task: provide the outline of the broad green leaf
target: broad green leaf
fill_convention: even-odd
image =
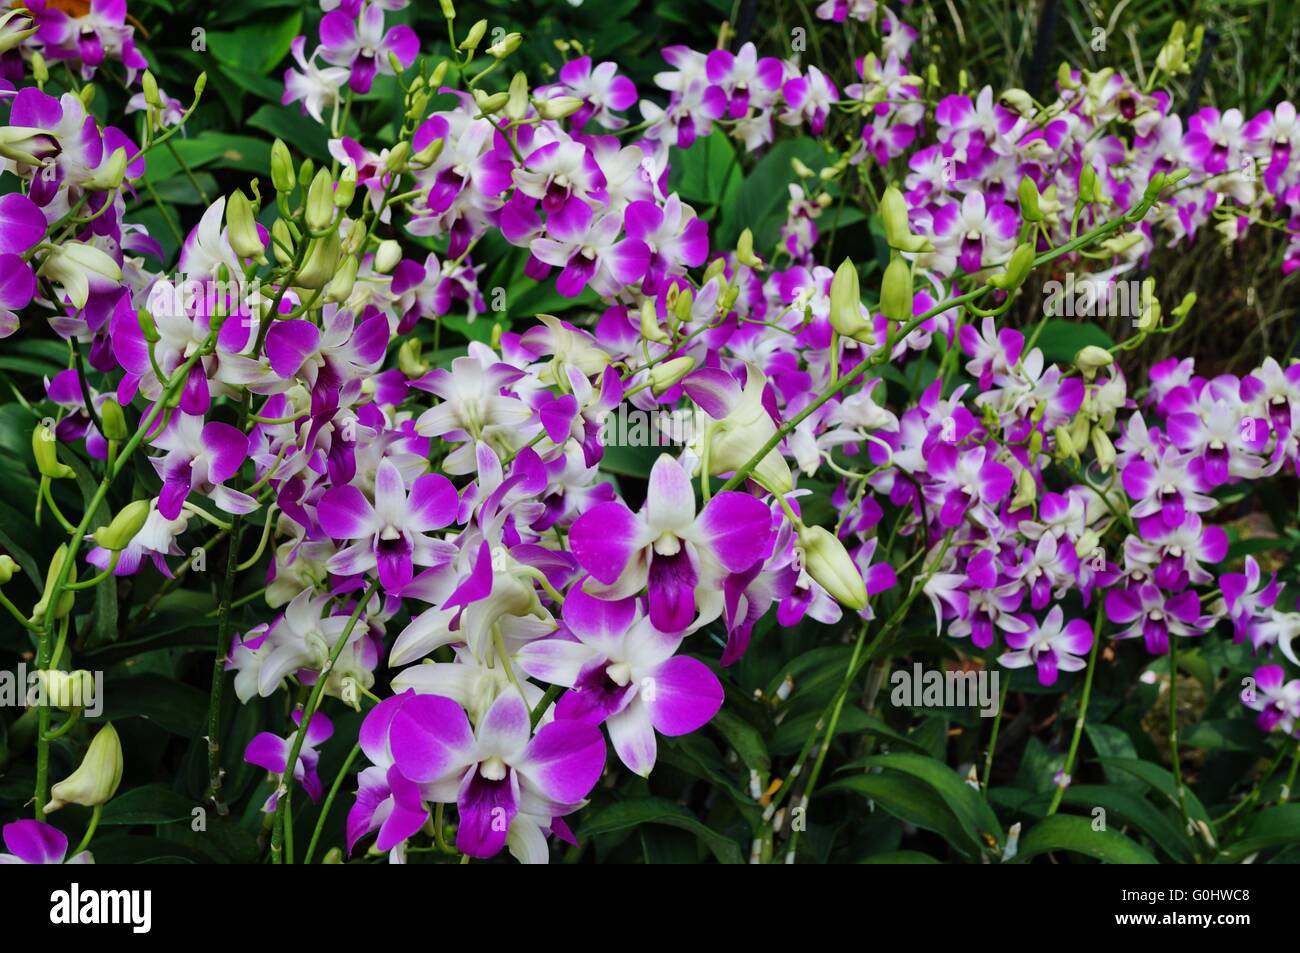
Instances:
[[[874,756],[866,759],[868,764],[909,775],[929,785],[944,801],[967,830],[974,842],[987,844],[990,838],[1001,845],[1003,836],[1000,822],[979,791],[966,782],[951,768],[940,761],[920,755],[902,752]]]
[[[856,793],[871,800],[882,809],[903,821],[936,833],[943,837],[952,848],[971,861],[979,856],[982,845],[972,839],[964,826],[951,809],[931,786],[916,778],[891,772],[858,775],[840,780],[821,788],[819,795],[847,792]]]
[[[1091,820],[1077,816],[1058,814],[1038,822],[1022,835],[1015,861],[1022,862],[1049,851],[1069,851],[1097,859],[1107,863],[1124,864],[1155,864],[1156,860],[1146,849],[1113,829],[1094,830]]]
[[[662,824],[692,833],[709,848],[719,862],[729,864],[739,864],[745,862],[740,848],[733,840],[711,829],[684,807],[662,798],[637,798],[619,802],[609,806],[587,818],[582,828],[583,836],[590,837],[647,824]]]

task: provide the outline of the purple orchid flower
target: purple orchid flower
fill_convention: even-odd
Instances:
[[[1168,653],[1170,636],[1197,636],[1206,628],[1200,613],[1200,596],[1194,591],[1190,590],[1174,595],[1167,594],[1148,582],[1135,588],[1111,591],[1106,597],[1105,607],[1109,621],[1128,627],[1112,637],[1116,640],[1143,638],[1148,652],[1153,655],[1164,655]]]
[[[0,854],[0,865],[30,865],[85,864],[94,863],[90,851],[84,851],[64,861],[68,848],[67,836],[50,824],[40,821],[25,819],[12,822],[3,826],[3,840],[8,852]]]
[[[1042,622],[1018,633],[1007,632],[1006,641],[1012,650],[999,656],[998,661],[1003,667],[1012,668],[1036,666],[1040,684],[1049,687],[1056,683],[1059,671],[1079,671],[1087,666],[1083,657],[1092,649],[1093,634],[1086,620],[1076,618],[1064,624],[1063,611],[1059,605],[1053,605]]]
[[[358,21],[340,10],[332,11],[323,18],[320,27],[321,46],[320,55],[329,63],[351,69],[350,86],[357,93],[369,93],[375,74],[394,75],[388,56],[393,54],[404,68],[411,66],[419,52],[419,40],[412,28],[405,25],[397,25],[384,32],[384,11],[380,4],[372,3],[363,8]]]
[[[418,477],[411,485],[409,495],[400,469],[386,457],[376,471],[373,505],[355,485],[337,486],[328,489],[318,503],[317,514],[322,530],[333,539],[357,541],[328,560],[328,568],[335,574],[349,576],[376,569],[381,583],[387,590],[399,590],[414,578],[414,565],[431,566],[444,561],[445,553],[426,533],[450,525],[456,517],[458,505],[457,490],[446,477],[431,473]]]
[[[743,493],[729,491],[716,494],[697,516],[694,493],[688,476],[679,462],[665,453],[658,458],[650,474],[645,507],[636,515],[620,500],[599,504],[577,519],[570,530],[569,544],[578,561],[600,585],[600,596],[617,599],[636,594],[649,585],[650,622],[662,632],[683,632],[696,617],[697,590],[711,586],[726,573],[742,572],[767,555],[771,534],[770,510],[760,500]]]
[[[312,801],[319,801],[324,790],[317,771],[319,756],[317,748],[333,735],[333,723],[323,713],[317,712],[311,717],[293,772],[293,779],[301,784]],[[294,735],[281,737],[269,732],[261,732],[250,741],[244,753],[244,760],[282,777],[285,773]],[[263,805],[263,811],[270,814],[276,811],[283,784],[282,779]],[[292,717],[295,724],[301,729],[303,712],[295,710]]]
[[[994,507],[1009,495],[1016,479],[1008,467],[988,457],[988,451],[984,445],[963,449],[950,444],[940,443],[934,448],[928,463],[930,474],[933,478],[935,499],[941,506],[939,521],[945,528],[961,525],[968,511],[983,521],[989,518],[989,508]]]
[[[1266,665],[1256,669],[1253,675],[1255,683],[1253,687],[1244,689],[1241,696],[1243,704],[1259,713],[1256,723],[1260,730],[1271,733],[1277,727],[1290,736],[1296,734],[1296,726],[1300,719],[1300,678],[1286,682],[1285,670],[1279,665]]]
[[[358,740],[362,751],[373,764],[359,773],[356,801],[347,817],[347,849],[350,854],[361,838],[377,830],[376,850],[391,851],[416,833],[428,819],[428,811],[424,804],[419,785],[405,777],[396,766],[390,742],[393,719],[407,703],[416,698],[415,691],[409,691],[387,698],[368,713],[361,727]]]
[[[423,694],[407,700],[392,717],[389,745],[396,766],[403,776],[419,784],[427,800],[457,804],[459,815],[456,844],[463,853],[476,858],[491,858],[505,845],[512,823],[518,814],[555,818],[572,812],[584,801],[604,770],[605,743],[597,726],[573,719],[551,721],[532,734],[528,707],[517,693],[509,689],[496,698],[473,731],[463,709],[449,698]]]
[[[565,600],[563,614],[567,636],[529,642],[514,658],[525,672],[548,683],[571,688],[556,705],[556,719],[577,719],[607,726],[619,759],[633,772],[648,777],[656,762],[656,731],[670,737],[692,733],[713,718],[723,702],[721,682],[701,661],[675,653],[684,637],[657,631],[649,617],[641,614],[635,598],[605,601],[574,589]]]
[[[235,475],[248,457],[248,437],[235,427],[218,421],[204,422],[203,418],[178,411],[168,426],[152,440],[153,446],[166,452],[149,460],[164,482],[157,509],[168,520],[176,519],[190,494],[195,493],[206,496],[227,513],[246,514],[258,509],[256,500],[244,493],[223,485]]]

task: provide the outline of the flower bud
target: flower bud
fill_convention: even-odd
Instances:
[[[514,122],[518,122],[526,116],[529,102],[529,92],[527,78],[521,70],[515,74],[509,86],[509,97],[505,110],[507,117]]]
[[[1021,178],[1018,188],[1018,197],[1021,216],[1025,221],[1033,223],[1042,221],[1044,217],[1040,208],[1040,193],[1036,183],[1031,177],[1026,175]]]
[[[670,342],[671,338],[660,325],[654,300],[647,298],[642,303],[640,314],[640,329],[642,337],[649,341],[657,343],[666,344]]]
[[[766,377],[751,364],[747,369],[746,382],[739,399],[728,411],[726,415],[708,428],[710,473],[716,475],[740,470],[776,433],[776,426],[763,403],[762,397],[766,384]],[[751,476],[771,493],[783,494],[791,491],[793,479],[788,463],[778,449],[771,449],[754,468]]]
[[[1098,463],[1102,470],[1108,470],[1113,466],[1116,460],[1116,451],[1109,437],[1103,428],[1094,425],[1091,429],[1090,441]]]
[[[1059,426],[1054,429],[1055,445],[1055,456],[1057,460],[1064,460],[1077,457],[1078,451],[1067,427]]]
[[[316,171],[315,165],[312,159],[306,158],[298,168],[297,177],[297,183],[305,192],[311,183]]]
[[[875,344],[875,339],[870,320],[863,317],[858,273],[852,261],[846,257],[837,269],[831,283],[829,317],[831,325],[838,334],[868,344]]]
[[[0,587],[8,583],[12,578],[15,572],[21,571],[19,564],[8,555],[0,555]]]
[[[481,19],[472,25],[465,38],[458,46],[459,50],[469,53],[473,53],[477,48],[486,33],[488,23],[486,19]]]
[[[750,229],[746,227],[738,238],[736,257],[737,262],[756,271],[761,271],[764,267],[762,260],[755,255],[753,249],[753,235]]]
[[[73,305],[79,309],[85,307],[90,291],[89,279],[93,276],[98,279],[97,283],[119,283],[123,279],[120,268],[114,259],[94,245],[69,240],[49,253],[39,270],[39,274],[61,287]]]
[[[813,176],[814,174],[810,167],[809,167],[797,157],[791,158],[791,167],[794,173],[801,178],[808,178]]]
[[[61,479],[75,477],[74,471],[67,465],[59,462],[57,454],[57,439],[52,431],[43,424],[37,424],[32,433],[32,447],[38,470],[42,476],[51,479]]]
[[[70,712],[87,706],[86,702],[92,702],[95,694],[95,685],[94,678],[90,672],[83,670],[68,672],[55,669],[39,671],[38,676],[43,704]]]
[[[1037,483],[1031,470],[1027,468],[1022,468],[1017,477],[1016,492],[1010,503],[1010,509],[1015,510],[1030,506],[1035,502],[1037,495]]]
[[[31,619],[36,625],[44,624],[55,582],[62,570],[63,564],[67,556],[67,544],[60,544],[47,569],[41,600],[34,607]],[[60,619],[66,616],[71,610],[75,601],[75,592],[64,589],[54,610],[54,619]],[[67,582],[74,582],[76,578],[76,567],[74,562],[69,571]]]
[[[164,104],[162,100],[157,82],[151,71],[146,69],[142,75],[142,87],[144,99],[147,104],[157,109],[163,108]]]
[[[418,379],[430,371],[430,365],[421,359],[421,342],[417,338],[409,337],[398,348],[398,367],[405,376],[411,379]]]
[[[227,234],[231,247],[241,259],[251,259],[260,263],[265,262],[265,248],[258,230],[251,203],[241,190],[237,189],[229,196],[226,207]]]
[[[490,116],[501,110],[509,100],[509,93],[503,92],[489,94],[482,90],[475,88],[473,92],[473,97],[476,104],[483,116]]]
[[[44,160],[58,155],[61,151],[61,145],[54,135],[41,128],[15,126],[0,127],[0,157],[29,165],[40,165]]]
[[[325,291],[324,300],[330,303],[340,303],[347,300],[351,296],[358,270],[359,262],[355,256],[347,256],[342,261],[339,267]]]
[[[127,155],[125,147],[119,147],[113,151],[112,155],[83,183],[83,187],[91,191],[114,191],[120,187],[125,177],[127,162]]]
[[[292,280],[294,285],[311,290],[324,288],[333,278],[337,269],[341,243],[337,230],[333,230],[323,237],[311,239],[307,254],[302,266]]]
[[[1097,370],[1110,366],[1113,362],[1113,355],[1104,348],[1094,345],[1087,345],[1076,353],[1074,360],[1075,365],[1089,379],[1094,376]]]
[[[402,252],[400,244],[394,240],[389,239],[381,242],[373,258],[373,268],[376,273],[386,274],[392,271],[401,260]]]
[[[561,96],[550,99],[534,99],[534,107],[542,118],[548,120],[561,120],[577,112],[583,105],[583,101],[577,97],[567,96]]]
[[[444,140],[440,138],[432,141],[412,157],[411,164],[419,168],[425,168],[435,163],[443,151]]]
[[[522,35],[516,31],[505,35],[501,40],[489,47],[486,52],[497,59],[502,59],[514,53],[522,43]]]
[[[272,251],[277,262],[282,265],[288,265],[294,260],[292,251],[296,244],[295,238],[289,222],[282,218],[274,220],[271,228],[272,244]]]
[[[158,332],[152,315],[147,307],[141,306],[136,313],[137,323],[145,340],[150,344],[155,344],[160,341],[160,336]]]
[[[1093,204],[1099,201],[1098,181],[1096,173],[1091,164],[1085,163],[1081,169],[1078,186],[1078,197],[1080,202],[1084,204]]]
[[[355,194],[357,182],[357,171],[354,165],[348,164],[341,170],[338,183],[335,188],[333,202],[336,208],[347,209],[351,204]]]
[[[150,502],[146,500],[136,500],[121,509],[109,524],[94,531],[93,536],[97,544],[104,549],[114,552],[124,550],[141,530],[148,518],[151,509]]]
[[[675,385],[693,369],[695,365],[694,357],[684,356],[655,365],[650,370],[650,386],[652,391],[656,396],[660,396]]]
[[[865,584],[857,567],[841,541],[831,532],[820,526],[801,526],[797,527],[799,544],[803,552],[803,565],[813,579],[841,604],[853,611],[860,611],[866,608],[868,600]]]
[[[292,158],[287,147],[283,141],[277,138],[273,144],[271,152],[271,168],[273,185],[277,192],[284,193],[292,192],[296,184],[296,179],[292,162]]]
[[[1004,271],[989,277],[989,284],[996,288],[1009,292],[1018,289],[1026,279],[1032,270],[1035,257],[1034,245],[1029,242],[1023,242],[1017,246],[1008,260]]]
[[[123,757],[119,738],[112,724],[106,724],[92,741],[81,764],[73,774],[52,787],[50,800],[45,809],[47,813],[58,809],[66,804],[75,804],[87,807],[95,807],[106,803],[115,793],[120,783],[123,769]]]
[[[385,163],[385,170],[391,173],[400,174],[406,171],[410,156],[410,144],[404,140],[394,145],[388,152]]]
[[[910,253],[930,252],[935,249],[929,240],[911,233],[906,202],[900,190],[894,186],[889,186],[882,195],[880,206],[880,214],[887,242],[893,249]]]
[[[43,55],[38,51],[32,51],[31,58],[32,78],[39,86],[43,86],[49,79],[48,65]]]
[[[322,232],[333,224],[335,210],[333,196],[333,181],[328,169],[321,168],[312,180],[307,193],[305,217],[307,228],[312,232]]]
[[[913,317],[913,282],[910,264],[904,259],[895,255],[887,266],[883,277],[879,304],[881,312],[891,321],[904,322]]]
[[[456,16],[454,5],[452,0],[440,0],[440,6],[443,17],[448,20],[454,20]]]
[[[1001,105],[1023,117],[1031,115],[1034,110],[1033,100],[1025,90],[1018,88],[1010,88],[1004,92],[1000,98]]]

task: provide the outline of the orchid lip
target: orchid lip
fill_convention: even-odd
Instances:
[[[498,756],[493,756],[480,763],[479,770],[479,774],[484,778],[491,781],[499,781],[504,779],[507,774],[507,767],[502,759]]]

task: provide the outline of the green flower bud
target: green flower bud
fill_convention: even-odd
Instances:
[[[265,263],[265,249],[258,230],[251,202],[240,189],[236,189],[227,200],[226,209],[226,217],[228,237],[232,248],[241,259],[251,259],[260,263]]]
[[[1114,359],[1110,351],[1095,345],[1088,345],[1078,351],[1075,356],[1074,361],[1075,366],[1089,379],[1100,369],[1111,365]]]
[[[31,621],[39,625],[45,621],[56,580],[60,573],[67,555],[67,544],[60,544],[51,560],[45,577],[42,597],[33,610]],[[75,601],[75,592],[64,589],[54,610],[55,620],[65,617],[72,609]],[[69,571],[66,582],[76,582],[76,567],[74,562]]]
[[[524,73],[520,71],[515,74],[509,86],[509,97],[505,110],[506,115],[512,122],[518,122],[526,116],[529,102],[529,91],[527,79]]]
[[[657,396],[661,396],[694,369],[695,361],[693,357],[683,356],[655,365],[650,370],[650,386],[653,393]]]
[[[108,525],[94,531],[93,536],[98,546],[113,552],[124,550],[144,526],[150,513],[150,502],[146,500],[137,500],[122,508]]]
[[[1016,484],[1017,490],[1009,505],[1012,510],[1020,509],[1030,506],[1035,502],[1037,495],[1037,484],[1031,469],[1023,468],[1018,472]]]
[[[112,397],[106,397],[100,409],[100,414],[105,438],[112,441],[120,441],[128,439],[130,435],[121,405]]]
[[[340,303],[347,300],[352,293],[359,265],[358,259],[354,256],[349,256],[343,259],[336,273],[329,283],[324,296],[325,301],[331,303]]]
[[[880,214],[887,242],[891,248],[910,253],[930,252],[934,250],[932,243],[928,239],[911,234],[906,203],[901,191],[896,186],[889,186],[882,195],[880,206]]]
[[[8,555],[0,555],[0,587],[8,583],[12,578],[15,572],[21,571],[19,564]]]
[[[489,94],[475,87],[472,94],[475,102],[483,116],[490,116],[501,110],[509,100],[509,92],[500,92],[493,94]]]
[[[858,272],[850,259],[845,258],[835,272],[830,291],[829,320],[834,330],[840,335],[868,344],[873,344],[875,340],[871,322],[863,315]]]
[[[868,601],[868,594],[860,572],[844,545],[833,533],[820,526],[809,527],[801,525],[797,528],[798,534],[798,544],[803,553],[803,564],[809,573],[833,598],[852,611],[860,611],[866,608]]]
[[[1055,458],[1059,461],[1073,458],[1077,459],[1078,451],[1068,428],[1059,425],[1054,431],[1055,445]]]
[[[340,173],[339,180],[335,188],[333,200],[335,207],[346,210],[351,204],[355,195],[357,180],[357,171],[354,165],[349,164],[344,167]]]
[[[444,140],[440,138],[432,141],[412,157],[410,164],[418,168],[426,168],[434,163],[442,153],[444,145]]]
[[[413,337],[407,339],[399,346],[398,355],[398,367],[407,378],[416,379],[421,377],[430,371],[430,365],[421,359],[421,342]]]
[[[38,51],[33,51],[31,62],[33,80],[40,86],[49,81],[49,75],[47,63],[42,54]]]
[[[450,20],[454,20],[456,16],[454,5],[452,0],[440,0],[441,12],[445,19]]]
[[[333,197],[333,181],[328,169],[322,168],[314,176],[308,189],[306,204],[305,221],[308,229],[312,232],[322,232],[333,224],[335,212]]]
[[[993,287],[1006,291],[1013,291],[1021,286],[1031,272],[1033,267],[1035,256],[1034,246],[1027,241],[1017,246],[1010,257],[1004,271],[990,277],[989,282]]]
[[[1022,176],[1018,188],[1018,196],[1021,214],[1023,219],[1028,222],[1035,223],[1043,220],[1043,215],[1040,208],[1040,194],[1036,184],[1030,176]]]
[[[1090,441],[1099,466],[1103,471],[1111,468],[1116,460],[1116,451],[1107,433],[1101,427],[1093,426],[1090,433]]]
[[[648,298],[642,301],[640,312],[640,329],[642,337],[655,343],[668,344],[671,340],[670,336],[664,331],[659,322],[655,300]]]
[[[522,35],[516,31],[507,34],[499,41],[488,48],[486,52],[497,59],[502,59],[514,53],[522,43]]]
[[[401,260],[402,252],[400,244],[392,239],[381,242],[373,258],[373,265],[374,271],[380,274],[386,274],[392,271]]]
[[[85,189],[97,191],[113,191],[120,187],[125,177],[127,162],[127,156],[125,147],[119,147],[112,153],[107,162],[102,164],[82,185]]]
[[[753,237],[751,229],[745,228],[738,239],[736,259],[738,263],[757,271],[763,270],[764,266],[762,260],[755,255],[753,249]]]
[[[111,724],[106,724],[92,741],[81,764],[74,773],[51,788],[51,797],[45,808],[47,813],[58,809],[67,804],[75,804],[87,807],[95,807],[103,804],[112,798],[120,784],[123,768],[122,748],[117,733]]]
[[[290,264],[293,260],[292,250],[296,245],[295,237],[288,221],[281,218],[274,221],[271,229],[273,254],[279,264],[284,265]]]
[[[481,19],[472,25],[465,38],[458,46],[459,50],[469,53],[475,51],[486,33],[488,23],[486,19]]]
[[[386,158],[385,167],[386,171],[397,174],[405,173],[410,155],[410,142],[400,141],[390,149]]]
[[[108,440],[118,442],[128,439],[130,434],[122,407],[112,396],[106,398],[100,408],[100,414],[104,437]]]
[[[291,156],[287,147],[283,141],[277,138],[273,144],[271,152],[271,168],[273,185],[277,192],[284,193],[292,192],[296,184],[296,179]]]
[[[905,322],[913,316],[913,280],[910,264],[899,256],[894,256],[886,268],[882,281],[879,308],[888,320],[899,322]]]
[[[449,68],[449,60],[443,59],[438,64],[433,71],[431,75],[429,84],[430,88],[436,91],[443,85]]]
[[[305,190],[309,187],[315,174],[316,168],[314,163],[310,158],[306,158],[299,167],[297,175],[297,181],[299,186]]]
[[[332,230],[324,237],[312,239],[305,259],[301,268],[293,279],[293,283],[300,287],[313,290],[323,288],[332,280],[337,269],[341,243],[337,230]]]
[[[140,328],[142,335],[149,344],[157,344],[160,340],[160,336],[158,332],[152,315],[146,307],[141,307],[136,311],[137,323]]]
[[[156,79],[149,70],[145,70],[142,76],[142,85],[145,102],[156,109],[160,109],[164,106]]]
[[[32,433],[32,447],[38,470],[42,476],[51,479],[73,478],[76,474],[68,465],[59,462],[57,454],[57,439],[52,431],[43,424],[37,424]]]
[[[91,673],[83,670],[68,672],[55,669],[39,671],[38,676],[44,704],[69,712],[87,707],[87,702],[93,702],[96,689],[94,678]]]
[[[542,118],[548,120],[560,120],[568,117],[582,107],[583,101],[577,97],[567,96],[561,96],[550,99],[540,99],[534,100],[534,107]]]

